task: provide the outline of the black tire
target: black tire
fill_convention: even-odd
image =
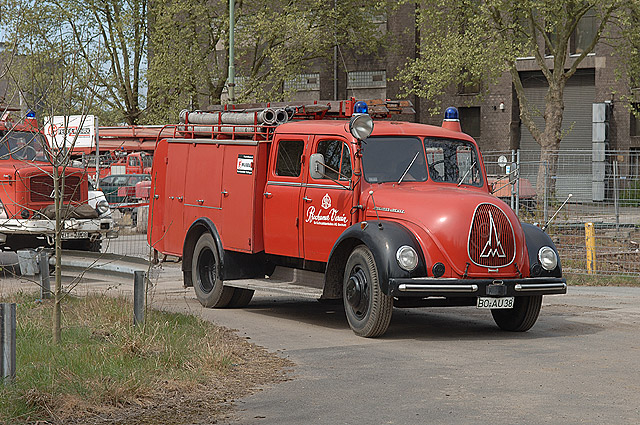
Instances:
[[[516,297],[514,301],[514,307],[511,309],[495,309],[491,310],[492,315],[496,323],[502,330],[516,332],[523,332],[529,330],[535,323],[539,315],[542,303],[542,295],[537,296],[532,296]]]
[[[372,253],[366,246],[360,245],[355,248],[349,257],[345,269],[343,284],[343,299],[347,320],[354,333],[363,337],[378,337],[386,331],[390,323],[393,307],[393,298],[384,294],[380,288],[377,267]]]
[[[82,251],[97,252],[101,252],[102,244],[102,239],[96,239],[92,241],[89,239],[80,239],[78,240],[71,240],[63,241],[62,245],[63,249],[76,250]]]
[[[241,288],[234,288],[234,292],[232,297],[227,306],[231,308],[241,308],[247,306],[251,300],[254,294],[254,290],[247,289]]]
[[[229,303],[234,293],[234,288],[223,285],[220,272],[220,256],[214,240],[210,233],[204,233],[199,238],[194,248],[192,260],[192,272],[193,284],[196,296],[201,305],[208,308],[219,308],[226,307]]]

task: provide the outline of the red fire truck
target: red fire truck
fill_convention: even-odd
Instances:
[[[343,300],[347,321],[355,333],[366,338],[382,335],[389,325],[393,308],[428,306],[473,306],[490,310],[497,325],[507,331],[527,331],[538,319],[543,295],[567,293],[559,258],[552,240],[539,228],[522,222],[504,202],[491,195],[483,161],[474,139],[461,132],[455,108],[448,109],[442,127],[395,121],[373,121],[372,117],[402,111],[397,102],[385,101],[371,105],[353,100],[283,108],[289,122],[270,126],[273,104],[261,109],[226,106],[223,111],[182,113],[177,137],[161,140],[156,149],[152,172],[152,193],[148,238],[157,251],[181,257],[185,286],[193,286],[199,302],[205,307],[235,307],[247,305],[254,291],[233,283],[246,278],[263,278],[279,266],[322,273],[323,300]]]
[[[55,232],[55,220],[53,168],[48,161],[49,149],[45,138],[39,128],[34,114],[30,112],[24,120],[14,122],[7,113],[0,121],[0,248],[14,250],[47,246],[53,245]],[[69,167],[61,171],[64,176],[63,207],[62,239],[64,248],[99,251],[102,238],[115,236],[109,206],[105,201],[96,203],[95,208],[88,205],[88,185],[86,172],[81,169]]]

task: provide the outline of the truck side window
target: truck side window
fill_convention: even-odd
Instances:
[[[296,177],[300,176],[301,168],[301,158],[304,148],[304,141],[288,141],[284,140],[279,142],[276,166],[276,175],[281,176]]]
[[[336,140],[323,140],[318,143],[316,153],[322,154],[324,158],[326,178],[337,180],[341,179],[344,180],[351,177],[351,168],[350,157],[348,147],[344,142]],[[340,177],[338,172],[340,172]]]

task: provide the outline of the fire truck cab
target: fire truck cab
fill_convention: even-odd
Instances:
[[[447,306],[473,306],[490,310],[498,327],[511,331],[526,331],[537,321],[543,295],[567,293],[556,248],[550,238],[537,227],[523,223],[504,202],[491,195],[482,158],[474,139],[461,132],[456,110],[448,110],[443,127],[396,121],[373,121],[363,103],[350,100],[328,108],[349,119],[294,119],[272,128],[261,125],[256,112],[254,119],[256,126],[251,137],[239,137],[248,127],[233,128],[220,111],[208,129],[195,112],[192,126],[187,116],[181,128],[183,136],[164,140],[158,144],[153,165],[149,241],[159,252],[181,256],[185,286],[194,286],[197,298],[205,307],[234,307],[247,305],[254,291],[234,285],[233,280],[269,276],[277,265],[323,273],[323,299],[342,300],[349,325],[358,336],[371,337],[382,335],[387,330],[394,307]]]
[[[48,144],[37,124],[34,113],[30,112],[24,121],[14,123],[7,114],[0,121],[0,248],[12,250],[52,246],[54,242],[56,223],[54,200],[54,190],[53,167],[48,159],[50,152]],[[99,251],[102,239],[113,234],[113,223],[108,202],[95,201],[95,207],[89,206],[87,176],[83,169],[68,167],[60,170],[63,175],[59,182],[64,182],[62,211],[63,217],[61,235],[63,248]]]

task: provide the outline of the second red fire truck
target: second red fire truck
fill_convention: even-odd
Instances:
[[[359,336],[374,337],[386,332],[394,307],[443,306],[472,306],[490,310],[497,325],[507,331],[526,331],[537,322],[543,295],[567,292],[556,248],[550,238],[537,227],[523,223],[505,203],[491,195],[482,157],[473,138],[461,132],[455,108],[448,109],[442,127],[395,121],[373,121],[372,117],[402,111],[402,103],[387,101],[368,104],[353,100],[290,106],[269,104],[257,109],[228,106],[216,112],[183,112],[174,137],[161,140],[155,151],[149,219],[149,243],[159,252],[181,257],[185,286],[193,286],[199,302],[205,307],[235,307],[247,305],[254,291],[234,284],[234,280],[269,276],[277,266],[317,272],[322,278],[323,300],[342,300],[349,325]]]

